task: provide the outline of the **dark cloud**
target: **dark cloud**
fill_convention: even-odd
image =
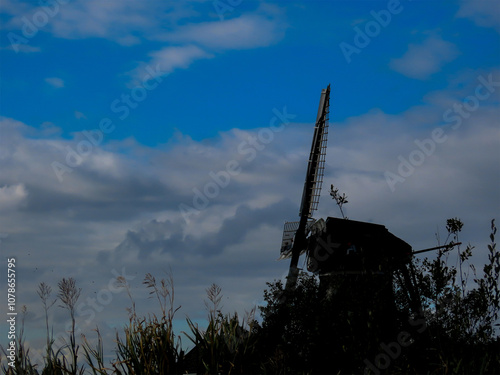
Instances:
[[[138,260],[146,261],[152,253],[166,253],[175,256],[176,262],[183,262],[187,256],[197,254],[208,258],[223,253],[226,247],[241,244],[248,240],[249,233],[258,230],[262,225],[279,226],[283,221],[283,217],[291,216],[297,207],[288,200],[284,200],[263,208],[252,209],[246,204],[239,205],[234,215],[223,220],[221,226],[214,232],[208,233],[203,236],[188,235],[184,236],[184,226],[179,221],[175,223],[169,220],[162,222],[155,219],[150,221],[135,231],[127,231],[124,241],[116,247],[114,257],[118,259],[127,253],[137,254]]]

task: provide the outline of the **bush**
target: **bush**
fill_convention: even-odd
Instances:
[[[387,289],[381,280],[369,275],[351,276],[324,276],[319,284],[316,277],[304,273],[300,274],[296,291],[287,294],[281,281],[269,283],[264,295],[267,305],[261,308],[263,321],[259,339],[260,351],[269,355],[262,362],[269,373],[293,374],[306,373],[363,373],[368,362],[385,357],[385,363],[379,363],[380,368],[373,368],[372,373],[387,368],[389,373],[423,373],[438,374],[445,373],[468,374],[500,373],[500,340],[496,329],[500,307],[499,288],[500,256],[495,243],[496,226],[492,220],[490,242],[488,246],[488,263],[484,266],[482,276],[478,276],[473,265],[466,267],[474,247],[457,248],[458,266],[449,266],[447,255],[452,248],[439,249],[435,258],[414,259],[404,266],[394,270],[392,286]],[[463,224],[459,219],[449,219],[447,223],[448,237],[445,244],[457,243]],[[409,337],[408,345],[396,347],[399,337],[405,337]],[[379,294],[368,285],[379,285]],[[393,353],[387,352],[391,342]],[[470,274],[474,285],[469,285]]]

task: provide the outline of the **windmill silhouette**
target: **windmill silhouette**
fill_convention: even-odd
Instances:
[[[319,278],[318,299],[315,306],[308,306],[317,327],[321,327],[316,341],[322,343],[316,347],[312,357],[318,373],[330,373],[333,355],[337,369],[350,373],[360,368],[357,353],[379,347],[381,342],[389,342],[401,332],[401,326],[410,331],[414,322],[425,322],[413,264],[410,260],[414,254],[452,247],[460,243],[454,243],[413,252],[410,245],[390,232],[384,225],[332,217],[315,219],[312,214],[317,209],[324,175],[329,119],[330,84],[326,89],[322,89],[303,191],[298,222],[285,222],[282,242],[280,259],[290,259],[290,265],[282,303],[292,302],[286,307],[300,306],[293,297],[303,298],[304,288],[296,288],[299,272],[298,264],[300,256],[305,253],[307,258],[307,270]],[[397,303],[408,307],[408,316],[413,318],[407,322],[402,316]],[[288,326],[297,328],[297,322]],[[395,286],[399,292],[396,300]]]
[[[286,285],[286,290],[294,289],[299,271],[298,266],[299,257],[306,250],[307,242],[306,240],[312,224],[316,221],[312,218],[313,211],[316,210],[318,205],[323,181],[328,134],[329,114],[330,84],[327,88],[322,90],[320,100],[316,121],[303,192],[299,215],[301,219],[297,222],[286,222],[283,235],[280,259],[291,258],[289,272]]]
[[[356,284],[361,288],[386,291],[389,299],[391,294],[392,276],[397,269],[401,271],[409,291],[410,303],[415,311],[420,310],[419,300],[411,279],[410,259],[413,254],[436,249],[430,249],[414,252],[409,244],[392,234],[383,225],[330,217],[317,220],[312,216],[318,206],[323,180],[328,136],[329,120],[330,85],[322,90],[316,119],[299,214],[301,220],[292,222],[285,222],[282,241],[280,259],[291,259],[285,290],[289,292],[295,288],[299,272],[298,263],[301,254],[306,253],[308,258],[308,270],[319,275],[323,291],[328,289],[332,276],[341,274],[351,279],[356,279]]]

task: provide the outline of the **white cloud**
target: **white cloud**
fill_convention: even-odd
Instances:
[[[196,60],[215,57],[215,53],[227,50],[233,50],[255,48],[268,46],[282,39],[287,25],[281,20],[279,12],[273,7],[263,6],[254,13],[246,14],[221,22],[217,20],[208,22],[194,23],[188,23],[182,26],[174,27],[170,32],[158,32],[153,38],[161,41],[178,44],[174,46],[170,45],[149,53],[150,61],[140,63],[138,67],[129,73],[133,78],[132,85],[136,85],[145,74],[145,66],[155,67],[159,64],[161,70],[168,74],[177,68],[186,68]]]
[[[157,63],[166,74],[178,68],[186,68],[196,60],[214,57],[214,52],[232,49],[248,49],[268,46],[275,43],[283,38],[287,27],[283,19],[280,8],[271,5],[261,4],[255,10],[220,22],[219,18],[214,16],[208,21],[200,16],[199,8],[207,11],[211,9],[211,4],[200,2],[167,2],[156,0],[141,2],[133,0],[115,0],[103,2],[99,0],[76,0],[50,8],[50,18],[43,29],[60,38],[70,39],[103,38],[125,46],[135,45],[145,41],[166,42],[167,45],[149,53],[150,60],[140,62],[136,68],[128,74],[133,78],[129,85],[137,85],[145,74],[147,64],[155,68]],[[20,30],[24,24],[23,20],[28,19],[38,12],[47,13],[44,7],[29,6],[26,2],[22,7],[9,0],[7,10],[13,17],[7,28]],[[37,52],[39,48],[21,44],[17,48],[23,52]],[[56,87],[62,87],[62,80],[50,78],[45,81]]]
[[[19,43],[18,44],[16,40],[14,40],[13,44],[10,45],[6,47],[2,47],[1,49],[10,50],[23,53],[34,53],[41,52],[41,48],[37,46],[32,46],[28,44],[23,44]]]
[[[190,24],[181,27],[162,38],[168,41],[188,43],[196,43],[209,48],[216,49],[243,49],[261,47],[270,45],[283,38],[285,29],[285,24],[279,20],[256,14],[245,14],[239,17],[227,20],[223,22],[206,22],[194,24]]]
[[[201,12],[211,10],[211,4],[203,2],[166,2],[155,0],[144,2],[139,2],[132,0],[112,1],[87,0],[71,2],[60,7],[57,17],[53,17],[50,22],[50,28],[55,36],[70,39],[79,39],[91,37],[105,38],[126,46],[137,44],[146,39],[179,42],[188,44],[195,43],[212,48],[254,48],[268,45],[283,37],[286,25],[280,20],[281,15],[278,7],[262,4],[252,13],[246,13],[238,17],[227,19],[221,23],[218,17],[210,21],[199,22]],[[183,21],[190,20],[189,24]]]
[[[22,203],[28,195],[26,188],[23,184],[14,184],[16,185],[4,186],[0,187],[0,210],[6,210],[4,211],[10,210]]]
[[[75,110],[74,113],[75,118],[79,120],[82,119],[87,119],[87,118],[84,113]]]
[[[63,88],[65,85],[64,81],[60,78],[56,77],[50,77],[45,79],[45,82],[56,88]]]
[[[454,44],[443,40],[439,37],[431,36],[425,40],[422,44],[410,44],[407,52],[401,58],[391,60],[390,67],[396,71],[408,77],[423,80],[427,79],[433,74],[440,71],[445,64],[453,60],[459,55],[459,51]]]
[[[156,0],[141,2],[130,0],[112,0],[103,2],[98,0],[77,0],[66,2],[47,2],[48,6],[39,6],[36,2],[32,4],[28,2],[21,3],[10,0],[4,0],[2,4],[2,11],[10,15],[11,19],[3,26],[8,29],[19,32],[27,20],[32,23],[36,13],[48,16],[48,22],[42,26],[44,30],[52,33],[56,37],[68,39],[81,39],[95,37],[111,40],[123,45],[133,45],[141,42],[142,38],[148,38],[167,28],[172,28],[182,19],[197,14],[193,9],[193,5],[186,2],[167,2]]]
[[[176,21],[177,17],[181,17],[188,13],[183,10],[185,6],[155,1],[145,2],[139,2],[131,0],[119,1],[109,1],[88,0],[72,2],[61,7],[60,16],[52,20],[51,26],[55,36],[70,39],[79,39],[91,37],[98,37],[112,40],[123,45],[131,45],[140,43],[141,37],[157,31],[161,24],[167,24]]]
[[[14,22],[18,22],[21,20],[16,20],[14,19],[16,16],[23,15],[29,12],[31,8],[30,4],[14,0],[3,0],[0,5],[0,14],[6,14],[13,17],[8,23],[3,25],[3,27],[7,27]]]
[[[497,1],[489,0],[462,0],[460,8],[456,16],[463,18],[469,18],[477,25],[483,27],[490,27],[494,28],[500,33],[500,7]]]
[[[167,74],[172,72],[175,68],[187,68],[194,61],[199,59],[210,58],[212,55],[193,45],[186,45],[188,46],[176,47],[166,47],[158,51],[153,52],[150,54],[151,58],[149,65],[156,67],[158,64],[161,70]]]
[[[146,62],[140,63],[138,67],[127,73],[132,79],[128,86],[133,87],[141,84],[145,78],[163,77],[171,73],[177,69],[187,69],[191,64],[197,60],[211,58],[213,57],[213,55],[194,45],[187,45],[185,46],[181,46],[165,47],[160,50],[149,53],[150,60]]]

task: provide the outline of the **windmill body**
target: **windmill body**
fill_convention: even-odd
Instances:
[[[308,270],[321,275],[332,274],[365,274],[369,273],[381,275],[387,273],[396,266],[406,263],[413,252],[411,246],[388,231],[384,225],[330,217],[324,222],[322,219],[318,220],[325,223],[319,229],[313,228],[314,233],[307,240]]]
[[[280,259],[290,259],[290,266],[286,286],[286,291],[291,292],[295,287],[299,271],[298,262],[301,255],[305,253],[308,258],[308,270],[320,276],[323,291],[333,289],[332,276],[341,275],[345,278],[357,279],[356,283],[371,290],[384,289],[390,300],[394,270],[402,270],[408,284],[411,284],[407,267],[412,253],[411,246],[388,231],[383,225],[333,218],[315,220],[312,215],[318,206],[323,180],[329,123],[330,84],[326,89],[322,89],[317,115],[300,208],[300,221],[285,222]],[[360,275],[371,275],[368,277],[357,277]],[[414,289],[409,285],[407,289]]]

